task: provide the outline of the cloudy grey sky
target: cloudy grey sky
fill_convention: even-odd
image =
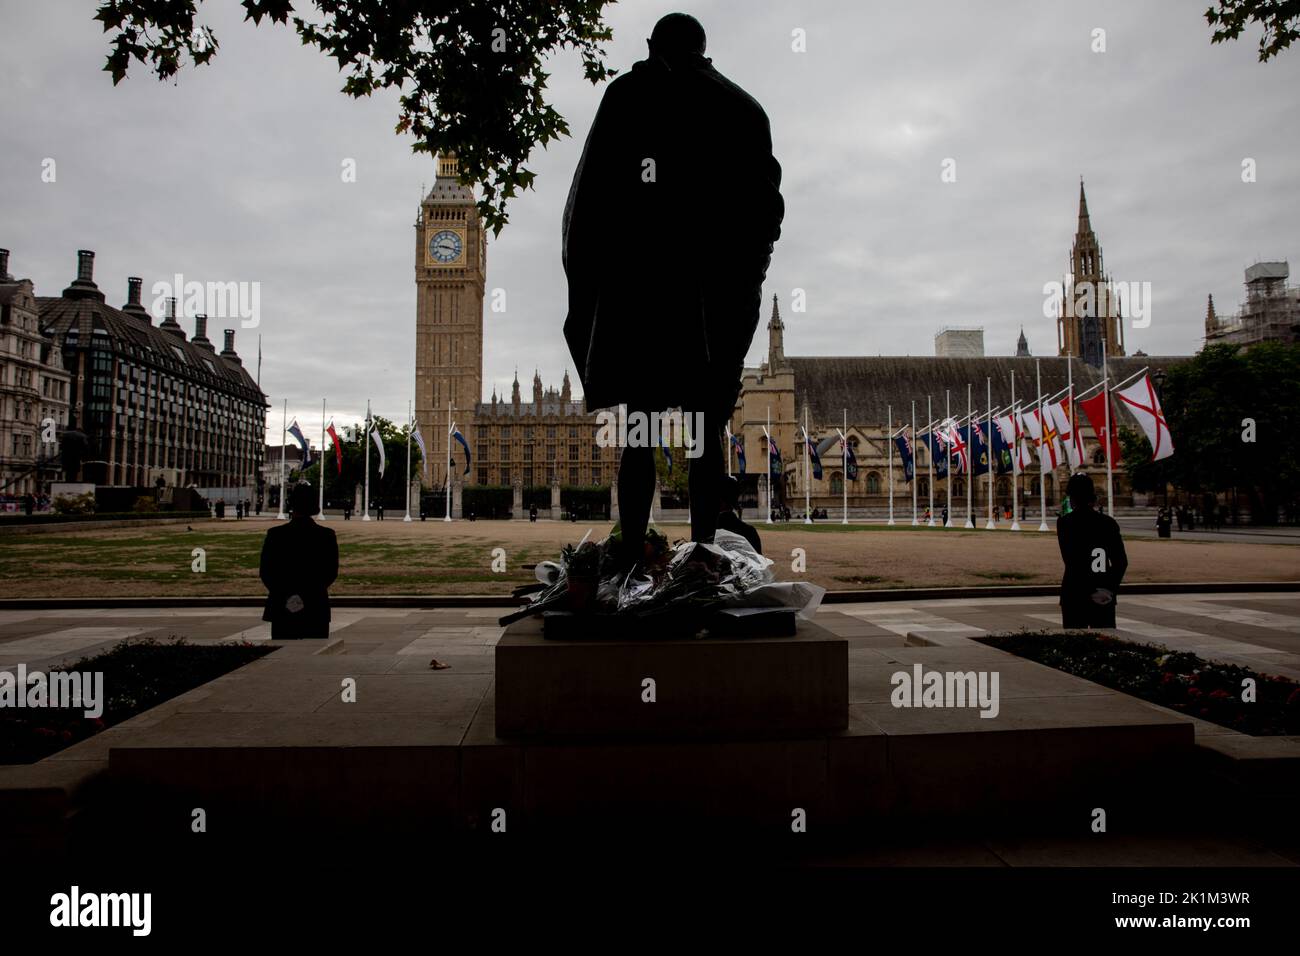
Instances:
[[[1266,65],[1256,62],[1256,35],[1211,47],[1202,2],[862,2],[858,0],[703,0],[682,4],[629,0],[609,8],[609,63],[622,70],[644,55],[644,41],[657,17],[675,8],[692,12],[706,25],[713,64],[756,96],[770,115],[788,213],[766,288],[782,298],[790,355],[930,354],[940,326],[984,326],[989,354],[1008,354],[1022,325],[1035,354],[1054,353],[1054,324],[1043,316],[1043,285],[1063,273],[1075,226],[1079,176],[1086,177],[1091,216],[1113,278],[1153,284],[1151,327],[1128,331],[1129,352],[1185,353],[1198,349],[1207,292],[1223,314],[1237,308],[1245,266],[1259,259],[1295,259],[1300,49]],[[161,84],[139,67],[116,89],[101,70],[108,47],[89,0],[0,0],[5,81],[0,106],[0,246],[12,249],[11,272],[35,280],[38,294],[55,295],[74,277],[76,249],[96,250],[96,280],[115,306],[124,301],[128,274],[152,283],[178,272],[197,280],[256,280],[262,284],[261,327],[238,333],[237,348],[251,366],[263,335],[262,384],[274,404],[315,422],[323,394],[342,421],[362,413],[368,396],[378,412],[400,420],[413,391],[414,223],[422,183],[432,182],[432,162],[395,134],[396,95],[355,101],[338,92],[341,78],[330,61],[285,28],[241,22],[236,3],[211,1],[200,10],[222,45],[212,64]],[[489,244],[487,286],[507,290],[508,312],[485,314],[484,392],[508,391],[516,364],[527,392],[534,367],[552,384],[571,366],[561,335],[565,300],[559,250],[560,216],[569,181],[601,92],[583,80],[575,56],[552,62],[551,94],[575,135],[535,154],[536,190],[514,201],[507,230]],[[806,290],[807,312],[791,314],[792,290]],[[341,182],[343,159],[357,161],[358,182]],[[956,159],[957,182],[941,183],[941,163]],[[1241,163],[1256,160],[1258,182],[1242,183]],[[57,161],[57,182],[40,180],[45,158]],[[1094,28],[1106,30],[1106,53],[1092,52]],[[791,50],[795,29],[806,31],[807,52]],[[765,342],[760,333],[749,357],[757,362]]]

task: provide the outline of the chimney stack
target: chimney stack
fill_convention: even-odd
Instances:
[[[235,351],[234,345],[235,329],[224,329],[224,348],[220,354],[224,358],[237,364],[243,364]]]
[[[166,300],[166,311],[164,319],[159,327],[164,330],[178,336],[182,339],[186,337],[184,331],[178,322],[176,316],[176,298],[169,296]]]
[[[208,318],[206,314],[197,314],[195,317],[195,333],[191,341],[197,346],[205,348],[209,350],[215,350],[206,334]]]
[[[13,279],[8,273],[9,249],[0,249],[0,282],[7,282]]]
[[[74,299],[94,298],[103,301],[104,297],[93,280],[94,252],[87,250],[78,250],[78,257],[77,278],[62,292],[63,298]]]
[[[128,277],[128,300],[121,310],[148,324],[152,324],[151,317],[141,304],[141,293],[142,279],[138,277]]]

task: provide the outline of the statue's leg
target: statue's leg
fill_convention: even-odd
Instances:
[[[693,542],[712,543],[716,531],[721,503],[721,485],[725,472],[725,461],[723,456],[724,426],[726,419],[715,406],[704,413],[704,430],[699,439],[703,444],[701,454],[690,462],[689,484],[690,512]],[[727,415],[732,410],[728,406]]]
[[[656,477],[654,459],[655,449],[648,447],[635,447],[625,446],[622,452],[618,476],[618,486],[617,490],[620,522],[625,554],[629,561],[637,560],[643,552],[643,545],[651,506],[653,502]]]

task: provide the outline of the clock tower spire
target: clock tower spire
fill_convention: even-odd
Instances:
[[[415,388],[417,420],[424,424],[430,459],[422,463],[425,485],[438,485],[446,479],[449,440],[445,427],[434,427],[445,420],[448,405],[463,432],[482,400],[483,303],[485,288],[486,236],[471,187],[461,181],[456,156],[450,153],[437,157],[435,182],[421,203],[416,223],[415,276],[417,290],[416,319]]]

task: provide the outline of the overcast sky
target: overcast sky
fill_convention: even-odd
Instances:
[[[983,326],[987,354],[1010,354],[1022,325],[1035,355],[1055,353],[1054,323],[1043,316],[1043,284],[1062,276],[1075,229],[1079,176],[1085,176],[1092,220],[1114,279],[1152,283],[1150,328],[1127,331],[1129,352],[1187,353],[1199,348],[1207,293],[1223,315],[1238,308],[1245,266],[1260,259],[1296,259],[1300,49],[1259,65],[1255,32],[1232,44],[1211,46],[1202,2],[862,2],[858,0],[702,0],[684,5],[630,0],[608,8],[610,65],[623,70],[645,55],[644,39],[661,14],[683,8],[705,24],[713,65],[756,96],[770,116],[788,211],[764,294],[781,296],[789,355],[933,354],[933,336],[942,326]],[[152,283],[180,271],[187,279],[261,282],[261,325],[238,331],[237,348],[251,369],[262,334],[262,385],[274,405],[315,423],[323,394],[341,421],[363,414],[368,396],[378,413],[400,420],[412,395],[415,293],[413,225],[422,188],[433,181],[432,161],[395,133],[396,94],[357,101],[343,95],[334,62],[298,41],[291,28],[243,23],[234,0],[202,4],[201,21],[213,27],[222,46],[211,64],[161,84],[137,65],[117,89],[101,70],[109,46],[87,0],[0,0],[5,77],[0,109],[0,246],[11,249],[11,273],[34,280],[38,295],[55,295],[74,278],[77,248],[96,251],[96,280],[112,305],[123,304],[128,274]],[[536,189],[513,201],[506,231],[489,243],[487,286],[507,291],[508,311],[485,314],[484,396],[508,390],[516,365],[527,396],[535,366],[550,385],[572,368],[561,334],[566,304],[559,243],[561,212],[572,172],[602,91],[583,81],[576,56],[552,61],[551,96],[575,135],[533,155]],[[340,181],[344,158],[357,160],[358,182]],[[1255,159],[1258,182],[1242,183],[1242,160]],[[807,312],[791,313],[794,289],[806,290]],[[955,159],[957,182],[941,183],[941,164]],[[761,325],[749,358],[756,364],[766,344]],[[40,179],[46,158],[57,162],[55,183]],[[795,29],[806,31],[806,53],[791,50]],[[1106,52],[1092,52],[1095,28],[1105,29]],[[268,428],[278,442],[280,415],[272,414]]]

